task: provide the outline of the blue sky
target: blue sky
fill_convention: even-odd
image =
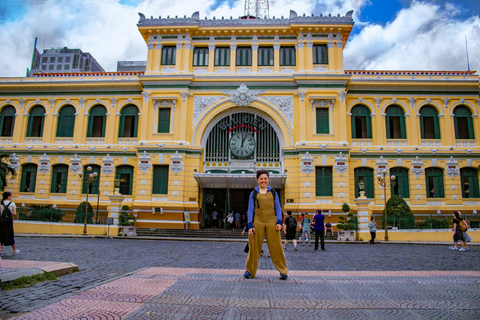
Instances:
[[[464,70],[466,65],[464,35],[468,36],[471,68],[480,70],[480,0],[270,0],[270,16],[288,16],[291,8],[299,14],[343,14],[354,9],[355,26],[344,51],[344,64],[346,69],[377,69]],[[146,45],[137,30],[138,12],[143,12],[146,16],[189,15],[198,10],[201,17],[237,17],[243,15],[244,0],[14,0],[0,0],[0,54],[3,58],[0,62],[0,76],[23,76],[30,63],[32,48],[35,37],[39,37],[37,49],[42,50],[45,41],[45,48],[58,47],[80,48],[86,52],[90,52],[107,71],[114,71],[118,60],[146,60]]]

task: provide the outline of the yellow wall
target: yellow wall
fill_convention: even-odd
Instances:
[[[63,234],[74,235],[83,235],[84,224],[55,223],[34,222],[20,221],[14,221],[14,227],[15,233],[20,234],[55,234],[59,235]],[[107,226],[103,225],[87,225],[87,235],[107,235]],[[118,226],[109,226],[109,236],[117,236],[119,230]]]

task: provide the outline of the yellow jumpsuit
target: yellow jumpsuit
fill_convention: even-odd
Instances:
[[[254,278],[257,271],[259,260],[264,238],[266,235],[267,244],[271,257],[273,263],[276,268],[281,274],[286,275],[288,271],[287,269],[285,257],[282,246],[280,232],[276,230],[277,219],[275,214],[274,203],[272,192],[268,192],[265,194],[258,193],[257,197],[259,208],[255,207],[253,226],[254,224],[255,232],[254,236],[249,236],[249,245],[250,249],[247,258],[246,265],[246,269]]]

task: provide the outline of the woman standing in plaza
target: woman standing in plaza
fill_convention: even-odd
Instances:
[[[453,214],[454,218],[453,221],[454,227],[453,229],[454,233],[453,238],[454,242],[453,249],[451,250],[466,251],[465,246],[464,230],[463,232],[461,229],[460,223],[466,224],[461,216],[461,213],[458,211],[454,211]],[[461,249],[458,249],[457,245],[458,241],[461,241]]]
[[[5,221],[0,227],[0,254],[4,253],[3,252],[3,246],[12,246],[14,256],[15,255],[20,253],[20,251],[16,249],[15,244],[14,237],[13,220],[13,216],[16,216],[16,207],[15,203],[11,201],[12,196],[12,192],[4,192],[3,195],[2,200],[0,204],[0,214],[4,214],[5,207],[9,209],[10,213],[7,218],[8,221]]]
[[[308,217],[308,213],[305,213],[301,224],[302,228],[302,246],[306,245],[305,244],[305,240],[307,240],[308,245],[310,246],[310,242],[311,236],[310,234],[311,230],[310,225],[311,227],[312,220]]]
[[[377,224],[374,217],[372,215],[371,220],[368,225],[371,236],[371,240],[369,242],[370,245],[375,245],[374,240],[376,237]]]
[[[264,238],[266,235],[267,244],[273,264],[280,273],[280,279],[287,280],[287,271],[286,262],[282,246],[280,232],[282,229],[282,211],[278,195],[272,188],[268,186],[269,180],[269,176],[268,172],[264,170],[259,170],[256,174],[258,185],[250,195],[247,215],[248,219],[249,245],[250,249],[247,257],[246,266],[245,278],[251,278],[255,277],[257,271],[260,254],[262,247]]]

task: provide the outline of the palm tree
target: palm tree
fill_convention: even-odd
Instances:
[[[0,154],[0,189],[4,188],[7,184],[7,177],[9,174],[13,176],[17,175],[16,174],[16,170],[10,167],[9,168],[8,161],[9,155],[7,154]]]

